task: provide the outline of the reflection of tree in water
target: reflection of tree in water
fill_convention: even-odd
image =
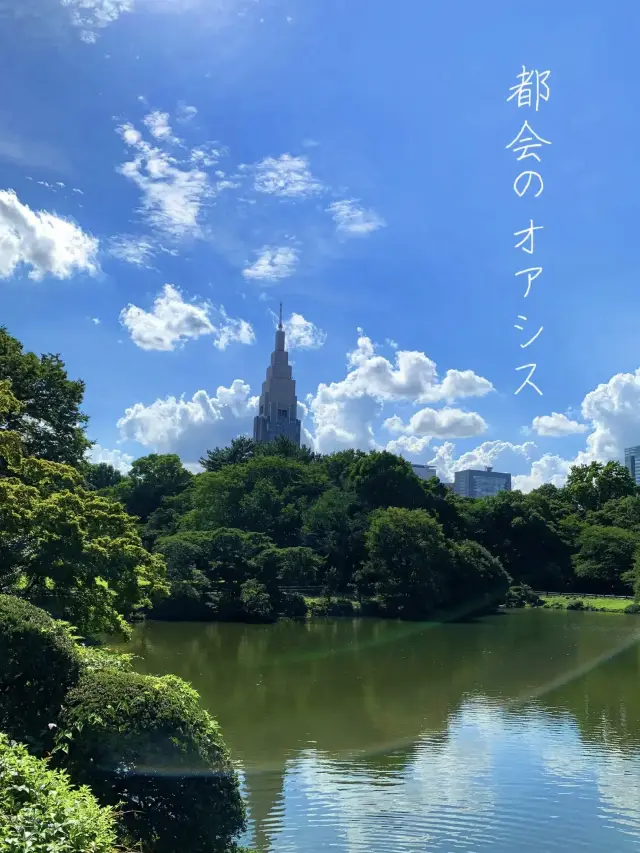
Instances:
[[[235,624],[147,623],[138,628],[129,649],[143,658],[136,667],[144,672],[175,672],[193,684],[206,707],[217,717],[233,756],[244,766],[252,816],[258,828],[268,825],[268,816],[278,811],[285,771],[304,750],[313,749],[334,760],[347,760],[373,777],[404,772],[413,763],[421,736],[438,737],[446,744],[450,723],[463,704],[477,696],[515,716],[532,702],[552,714],[572,714],[585,736],[606,741],[613,736],[640,744],[640,698],[635,689],[640,662],[635,648],[611,658],[612,653],[631,640],[634,619],[613,615],[524,611],[475,621],[439,625],[376,620],[341,620],[300,624],[283,622],[269,626]]]

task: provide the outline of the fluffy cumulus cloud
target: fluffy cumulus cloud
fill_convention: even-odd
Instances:
[[[287,349],[291,350],[296,349],[317,349],[323,346],[327,337],[326,332],[321,329],[312,322],[305,319],[303,315],[293,312],[287,321],[286,319],[283,323],[286,335]],[[276,324],[279,321],[277,315],[273,314]]]
[[[255,261],[243,270],[243,276],[248,279],[268,281],[272,282],[288,277],[294,272],[298,258],[296,250],[291,247],[275,247],[265,246],[257,252]]]
[[[127,474],[130,469],[134,457],[117,449],[107,449],[98,444],[94,444],[90,449],[88,453],[89,461],[95,464],[104,463],[111,465],[122,473]]]
[[[148,223],[159,230],[176,239],[200,235],[200,218],[202,206],[206,197],[214,192],[203,164],[190,156],[184,159],[179,159],[165,148],[174,141],[165,113],[151,112],[143,121],[158,144],[154,145],[144,139],[140,131],[128,123],[121,125],[118,131],[134,157],[118,167],[118,172],[136,185],[141,193],[141,212]]]
[[[250,386],[237,378],[228,388],[223,386],[218,387],[215,396],[209,396],[205,390],[198,390],[190,400],[170,396],[147,405],[139,402],[127,409],[117,425],[123,440],[136,441],[149,452],[177,452],[184,462],[193,464],[209,449],[227,444],[238,435],[251,432],[253,418],[257,412],[258,398],[250,395]]]
[[[504,471],[509,472],[517,465],[521,465],[523,460],[529,461],[539,455],[535,443],[530,441],[519,444],[498,440],[484,442],[474,449],[455,457],[455,445],[451,442],[445,442],[435,449],[435,454],[428,464],[435,466],[438,477],[442,480],[448,482],[453,481],[455,472],[467,469],[481,469],[488,466]]]
[[[213,335],[215,346],[223,351],[231,342],[250,344],[256,339],[251,325],[243,320],[229,317],[222,306],[217,310],[207,302],[186,302],[178,289],[170,284],[166,284],[156,299],[151,310],[147,311],[131,303],[121,311],[120,318],[122,324],[129,331],[132,341],[142,349],[149,350],[171,351],[188,340],[197,338],[204,335]],[[220,319],[216,322],[212,321],[211,313],[216,312]]]
[[[98,241],[70,220],[62,218],[46,211],[35,211],[21,202],[12,190],[0,191],[0,278],[9,278],[18,268],[23,266],[29,269],[29,278],[39,281],[48,275],[64,280],[78,271],[94,275],[97,270]]]
[[[209,317],[209,309],[206,303],[198,304],[185,302],[179,290],[170,284],[166,284],[162,292],[156,299],[151,310],[147,311],[131,303],[121,311],[120,318],[122,325],[127,328],[134,343],[142,349],[170,351],[187,340],[213,333],[214,327]]]
[[[589,430],[588,424],[583,424],[569,418],[564,414],[554,412],[550,415],[538,416],[533,419],[532,426],[532,430],[541,436],[562,436],[583,433]]]
[[[355,349],[347,355],[348,373],[343,380],[329,384],[321,383],[316,394],[309,398],[310,412],[314,422],[316,448],[322,452],[353,446],[365,449],[377,446],[374,436],[374,422],[379,416],[385,403],[397,401],[409,402],[416,405],[427,402],[451,402],[458,397],[483,397],[494,388],[488,380],[470,371],[448,370],[443,379],[439,379],[435,363],[422,352],[408,351],[396,351],[393,363],[386,358],[377,354],[374,343],[360,330],[360,335]],[[475,427],[481,423],[476,419]]]
[[[384,423],[385,428],[392,432],[421,437],[458,438],[474,437],[486,431],[487,425],[485,421],[477,412],[467,412],[456,408],[447,407],[440,409],[424,408],[412,415],[407,425],[396,415],[387,419]]]
[[[350,236],[365,236],[387,224],[374,210],[367,210],[360,206],[359,202],[355,198],[333,202],[326,210],[332,214],[338,232]]]
[[[311,173],[308,158],[303,156],[297,157],[287,153],[276,157],[266,157],[254,166],[254,188],[258,192],[286,198],[299,199],[315,195],[323,191],[323,186]]]

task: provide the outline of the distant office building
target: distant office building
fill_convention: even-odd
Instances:
[[[266,378],[262,385],[262,391],[259,402],[259,413],[254,419],[253,437],[255,441],[262,442],[272,441],[279,435],[285,436],[299,447],[301,435],[301,423],[297,416],[297,401],[295,382],[292,377],[292,369],[288,362],[288,354],[285,348],[285,333],[282,321],[282,304],[280,304],[280,316],[275,338],[275,349],[271,355],[271,362],[267,369]]]
[[[452,488],[457,494],[466,497],[477,498],[491,496],[504,490],[511,491],[511,474],[493,471],[492,467],[487,467],[483,470],[467,470],[455,472],[455,480]]]
[[[636,485],[640,485],[640,446],[635,446],[625,449],[625,467],[628,469],[631,476]]]
[[[427,480],[433,477],[437,477],[437,475],[435,466],[432,466],[414,463],[410,463],[413,471],[418,477],[422,479]]]

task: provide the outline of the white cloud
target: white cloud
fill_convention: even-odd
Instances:
[[[294,312],[283,324],[286,336],[286,345],[288,350],[301,349],[316,349],[323,346],[327,337],[326,332],[321,329],[312,322],[305,319],[303,315]],[[278,322],[278,315],[271,311],[276,326]]]
[[[22,264],[30,268],[29,279],[40,280],[49,274],[59,279],[69,278],[75,272],[97,273],[96,255],[98,248],[98,240],[82,231],[80,227],[73,222],[46,211],[35,211],[20,202],[13,190],[2,190],[0,194],[0,278],[9,278]]]
[[[404,424],[400,418],[396,415],[386,420],[383,425],[391,432],[402,433],[409,435],[445,438],[460,438],[473,437],[481,434],[486,431],[487,425],[484,419],[476,412],[467,412],[454,408],[446,407],[439,410],[425,408],[412,415],[408,424]]]
[[[98,36],[98,31],[117,21],[121,14],[132,11],[134,7],[134,0],[61,0],[61,5],[69,10],[72,25],[80,29],[80,38],[87,43],[96,43]]]
[[[98,325],[101,323],[100,319],[96,317],[95,316],[92,320],[93,324]]]
[[[198,390],[190,400],[170,396],[148,405],[139,402],[127,409],[124,415],[117,423],[122,439],[136,441],[152,452],[177,452],[185,463],[194,463],[207,450],[219,445],[227,445],[235,436],[252,431],[252,419],[257,412],[258,398],[250,396],[250,386],[239,379],[235,379],[229,388],[218,386],[215,396],[209,396],[205,390]]]
[[[212,191],[207,174],[199,164],[193,165],[191,161],[181,162],[167,152],[144,141],[139,131],[130,124],[125,124],[117,128],[125,143],[134,150],[134,158],[118,167],[118,172],[133,182],[142,193],[141,211],[151,225],[175,238],[200,235],[199,219],[203,201]],[[145,123],[149,123],[152,113],[145,118]],[[161,125],[157,123],[153,126],[158,131]]]
[[[132,304],[121,310],[120,321],[129,331],[131,338],[136,345],[145,350],[155,350],[170,351],[187,340],[214,333],[215,328],[209,317],[209,306],[205,303],[199,305],[184,302],[180,291],[171,284],[166,284],[161,294],[156,298],[152,310],[148,312]]]
[[[515,464],[521,463],[522,459],[530,460],[539,453],[534,442],[525,442],[519,445],[507,441],[495,440],[484,442],[473,450],[466,452],[454,459],[455,445],[450,442],[445,442],[435,450],[435,454],[428,464],[435,466],[440,479],[444,481],[453,481],[455,471],[469,469],[481,469],[489,465],[501,471],[511,472]]]
[[[267,157],[255,165],[255,173],[254,188],[259,192],[283,197],[296,198],[301,198],[317,194],[323,191],[323,186],[313,176],[310,170],[308,158],[303,156],[296,157],[286,153],[278,157]]]
[[[171,284],[166,284],[162,292],[155,300],[152,310],[148,311],[131,304],[122,310],[120,316],[121,323],[128,329],[134,343],[142,349],[149,350],[171,351],[188,340],[211,334],[214,338],[214,346],[223,351],[232,342],[250,344],[254,342],[255,336],[251,325],[243,320],[229,317],[222,306],[216,310],[209,302],[185,302],[180,291]],[[220,317],[220,322],[215,324],[211,317],[211,312],[216,312]]]
[[[218,349],[223,350],[231,343],[236,342],[249,345],[255,343],[255,334],[251,325],[245,320],[228,317],[222,305],[218,310],[222,318],[222,323],[214,328],[214,344]]]
[[[401,456],[410,455],[422,455],[431,442],[431,436],[418,437],[414,435],[407,435],[403,434],[397,438],[389,441],[385,447],[388,452]]]
[[[380,414],[384,403],[403,400],[416,405],[424,402],[451,401],[457,397],[487,395],[493,387],[489,381],[469,371],[448,370],[443,381],[439,381],[435,363],[422,352],[399,351],[395,353],[395,364],[376,354],[373,342],[360,329],[356,349],[346,355],[349,372],[343,381],[327,384],[321,382],[315,395],[310,397],[310,411],[315,425],[316,447],[322,452],[348,447],[372,448],[376,446],[372,424]]]
[[[349,199],[333,202],[326,210],[332,214],[338,232],[351,236],[365,236],[387,224],[375,211],[362,208],[355,199]]]
[[[546,454],[539,459],[533,462],[529,474],[516,475],[512,477],[512,488],[517,489],[526,493],[546,483],[550,483],[558,487],[563,487],[573,463],[556,455]]]
[[[113,450],[104,448],[99,444],[95,444],[88,450],[88,455],[89,461],[95,464],[104,463],[111,465],[122,473],[127,474],[131,467],[134,457],[117,449]]]
[[[141,267],[150,267],[150,261],[154,254],[154,248],[151,243],[147,238],[133,235],[119,235],[111,239],[109,247],[109,254],[119,260]]]
[[[181,101],[178,106],[177,115],[177,120],[182,123],[187,123],[193,119],[197,115],[198,111],[195,106],[189,105]]]
[[[169,114],[165,112],[155,110],[145,116],[143,120],[145,125],[156,139],[173,143],[180,142],[173,134],[169,121]]]
[[[243,277],[250,279],[266,280],[273,281],[287,277],[293,274],[298,258],[296,250],[290,247],[274,247],[264,246],[260,251],[256,252],[258,256],[254,263],[243,270]]]
[[[533,431],[542,436],[562,436],[586,432],[589,428],[587,424],[582,424],[574,420],[569,419],[566,415],[555,412],[550,415],[538,416],[533,419],[532,426]]]

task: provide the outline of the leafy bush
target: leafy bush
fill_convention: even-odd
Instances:
[[[279,615],[285,618],[301,621],[307,618],[308,610],[307,604],[303,595],[295,592],[282,593],[278,608]]]
[[[632,603],[625,607],[623,612],[627,614],[635,614],[640,613],[640,604]]]
[[[567,602],[566,606],[566,610],[574,610],[579,611],[589,609],[585,607],[584,601],[579,599],[572,599]]]
[[[342,597],[331,600],[325,600],[312,602],[309,606],[309,611],[311,615],[317,617],[352,616],[355,611],[354,602],[350,599]]]
[[[276,619],[270,597],[264,584],[261,583],[254,579],[249,579],[242,584],[240,590],[240,600],[245,617],[250,621],[263,622],[271,622]]]
[[[80,673],[80,653],[68,626],[51,618],[48,614],[26,601],[7,595],[0,595],[0,722],[0,728],[13,738],[30,742],[36,750],[44,748],[49,723],[54,723],[67,691],[78,681]]]
[[[245,816],[237,779],[217,724],[200,705],[198,693],[176,676],[152,677],[110,669],[84,672],[77,686],[70,691],[61,716],[57,739],[56,763],[68,769],[74,782],[89,785],[101,802],[112,805],[123,803],[122,824],[128,842],[140,842],[157,853],[173,853],[184,850],[193,853],[223,853],[245,825]]]
[[[505,596],[505,606],[509,608],[519,608],[528,605],[534,607],[540,606],[543,602],[531,587],[525,584],[520,584],[509,588]]]
[[[6,735],[0,733],[0,849],[6,853],[107,853],[114,851],[116,840],[114,813],[110,807],[100,807],[87,787],[78,789],[71,786],[66,773],[49,769],[46,761],[30,755],[24,745],[10,743]]]

